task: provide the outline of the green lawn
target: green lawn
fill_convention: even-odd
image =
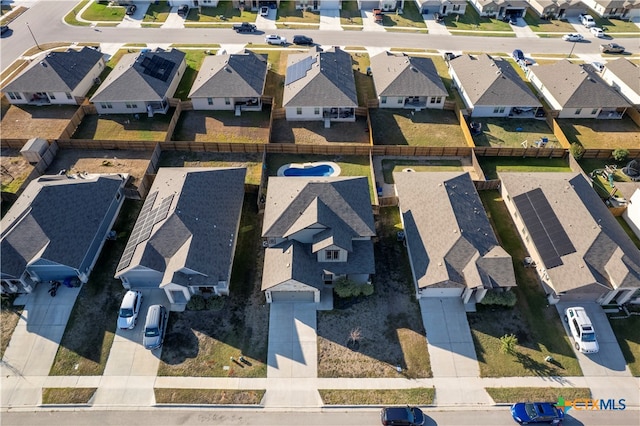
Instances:
[[[295,1],[281,1],[278,10],[278,15],[276,21],[280,23],[289,22],[294,23],[298,23],[319,24],[320,20],[320,15],[318,11],[299,10],[295,8]],[[288,28],[292,28],[290,25]]]
[[[399,172],[407,168],[409,168],[417,172],[433,172],[456,171],[463,171],[462,163],[458,160],[414,160],[386,159],[382,161],[382,169],[385,183],[390,184],[394,184],[393,173],[395,172]]]
[[[90,6],[82,13],[82,18],[89,21],[119,21],[123,20],[125,13],[125,7],[119,6],[115,6],[111,7],[104,3],[92,2]]]
[[[147,9],[143,18],[143,22],[154,22],[161,23],[165,22],[169,15],[171,8],[167,2],[161,2],[157,4],[151,3]]]
[[[491,31],[501,31],[512,32],[511,26],[506,22],[497,19],[485,17],[481,17],[473,7],[466,7],[464,15],[452,14],[445,17],[445,24],[448,30],[468,30]]]
[[[467,146],[456,117],[453,111],[445,110],[428,109],[418,112],[401,109],[372,109],[370,112],[374,143],[380,145],[440,146]]]
[[[188,14],[186,21],[190,23],[197,22],[203,23],[232,22],[255,22],[258,13],[249,9],[251,8],[246,8],[242,11],[239,9],[234,7],[232,1],[220,1],[217,7],[201,7],[202,12],[200,14],[197,8],[191,8]]]
[[[447,100],[454,100],[460,109],[465,108],[464,103],[459,93],[453,86],[453,82],[451,77],[449,74],[449,69],[447,65],[442,56],[429,56],[432,60],[435,66],[439,76],[448,92]]]
[[[640,315],[634,315],[626,319],[610,319],[610,322],[617,339],[626,361],[632,374],[637,377],[640,376],[640,333],[638,332],[640,329]]]
[[[422,29],[427,29],[422,16],[414,1],[406,1],[404,4],[403,14],[399,14],[394,12],[383,13],[383,27],[406,27]]]
[[[559,397],[569,400],[591,398],[591,392],[589,388],[552,387],[545,387],[541,388],[531,387],[503,387],[501,388],[484,388],[496,404],[500,404],[522,402],[550,401],[553,402],[557,401]]]
[[[622,216],[617,216],[616,219],[636,246],[639,250],[640,248],[640,238],[636,235]]]
[[[625,148],[630,149],[640,147],[640,128],[627,115],[620,119],[558,119],[556,120],[570,143],[578,142],[586,149],[608,149]]]
[[[502,246],[513,258],[517,287],[513,289],[517,297],[517,305],[512,309],[493,309],[478,304],[478,312],[467,314],[471,328],[481,373],[485,377],[538,376],[578,376],[582,375],[579,365],[555,307],[549,305],[534,270],[523,266],[522,261],[527,254],[508,212],[498,191],[480,191],[481,199]],[[499,338],[506,334],[515,334],[519,341],[515,355],[502,354]],[[551,356],[554,362],[545,362],[546,356]]]
[[[169,122],[173,116],[174,108],[170,108],[166,114],[156,114],[151,119],[145,114],[138,114],[137,120],[134,114],[114,114],[106,116],[101,116],[97,114],[86,115],[77,129],[72,138],[77,139],[82,139],[148,141],[164,141],[168,127]]]
[[[175,151],[163,150],[159,162],[159,167],[246,167],[248,171],[244,182],[248,185],[252,185],[259,186],[262,173],[262,155],[253,153],[228,153],[206,152],[193,152]]]
[[[189,93],[196,78],[206,54],[204,50],[199,50],[185,49],[185,58],[187,67],[173,97],[175,97],[185,101],[189,99]],[[214,50],[210,50],[211,54],[215,55],[216,51]]]
[[[535,142],[543,137],[547,137],[549,142],[546,147],[560,147],[559,143],[550,129],[545,120],[508,118],[492,118],[485,117],[474,120],[482,124],[482,132],[478,135],[472,136],[476,146],[508,147],[519,148],[523,147],[523,141],[527,142],[527,147],[533,147]]]
[[[272,108],[281,108],[282,106],[284,84],[286,73],[286,63],[289,52],[279,50],[267,51],[254,50],[254,52],[259,54],[266,53],[269,66],[264,91],[265,96],[271,96],[273,100]]]
[[[367,75],[367,70],[370,66],[370,59],[368,54],[363,52],[354,52],[356,53],[351,53],[355,80],[358,102],[358,106],[367,106],[367,101],[370,100],[376,99],[376,94],[372,76]]]
[[[361,14],[356,1],[347,1],[342,3],[342,7],[340,11],[340,20],[342,25],[363,25]]]
[[[537,32],[550,32],[567,33],[571,33],[575,32],[575,28],[569,22],[558,20],[544,20],[539,17],[534,13],[528,10],[524,17],[525,21],[532,31]]]
[[[433,404],[435,393],[435,388],[412,388],[410,389],[360,389],[356,390],[352,389],[320,389],[318,390],[325,405],[346,405],[350,406],[357,405],[417,405],[421,406]]]
[[[571,171],[566,160],[559,158],[530,158],[508,157],[478,157],[478,160],[487,179],[498,179],[497,172],[569,172]]]
[[[64,18],[65,23],[74,26],[89,26],[91,23],[78,21],[76,18],[77,13],[89,2],[93,0],[83,0],[75,6]]]
[[[600,17],[592,13],[592,15],[596,23],[596,26],[604,29],[608,33],[623,33],[621,32],[630,33],[640,33],[640,28],[632,22],[613,18],[609,19]]]

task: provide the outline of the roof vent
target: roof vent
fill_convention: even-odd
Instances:
[[[46,63],[43,61],[41,61],[40,63],[43,67],[47,68],[45,67],[48,67],[47,63]]]

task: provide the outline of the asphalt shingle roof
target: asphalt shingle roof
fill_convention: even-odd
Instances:
[[[540,102],[516,72],[513,67],[508,61],[498,58],[493,58],[485,53],[476,57],[469,55],[462,55],[450,61],[450,66],[457,76],[463,89],[475,106],[503,106],[508,105],[528,107],[541,107]]]
[[[562,265],[546,269],[552,286],[557,293],[573,291],[594,293],[623,286],[629,288],[640,287],[640,252],[618,223],[586,179],[580,173],[566,172],[551,172],[547,173],[499,173],[502,185],[512,199],[517,196],[539,188],[548,201],[574,247],[577,251],[561,257]]]
[[[606,64],[606,68],[636,93],[640,95],[640,67],[629,60],[625,58],[619,58]]]
[[[304,61],[311,65],[302,78],[285,85],[283,96],[283,107],[357,107],[357,96],[351,56],[347,53],[338,48],[331,48],[323,52],[318,48],[312,48],[308,53],[289,55],[288,60],[287,75],[293,72],[293,68]],[[311,63],[314,58],[315,62]]]
[[[85,47],[78,51],[71,49],[64,52],[50,52],[34,61],[13,80],[3,87],[2,91],[23,92],[27,91],[38,92],[72,92],[91,70],[102,58],[102,54],[93,48]]]
[[[66,176],[43,176],[31,182],[22,194],[0,222],[2,231],[0,239],[1,253],[1,272],[17,278],[24,272],[27,264],[37,259],[41,259],[78,269],[87,255],[87,251],[96,237],[101,225],[107,220],[106,213],[126,179],[127,175],[90,175],[80,179],[73,179]]]
[[[418,287],[423,288],[431,287],[438,288],[467,286],[473,288],[481,285],[485,288],[511,287],[516,285],[512,259],[499,244],[474,185],[468,173],[454,172],[397,172],[393,174],[399,199],[399,204],[405,228],[405,234]]]
[[[116,102],[133,101],[162,101],[167,95],[172,97],[173,93],[167,93],[172,82],[179,70],[180,66],[185,61],[185,53],[176,49],[166,51],[159,48],[153,51],[145,51],[123,55],[121,59],[99,88],[91,99],[92,102],[112,101]],[[157,64],[166,65],[166,68],[155,69]]]
[[[371,66],[374,83],[378,96],[447,96],[447,91],[438,74],[432,60],[428,58],[413,57],[386,51],[371,58]]]
[[[542,65],[530,68],[530,72],[535,75],[549,92],[563,108],[607,108],[628,107],[629,103],[594,72],[591,70],[591,66],[582,64],[574,64],[565,59],[548,65]]]
[[[211,97],[215,98],[226,97],[260,97],[263,93],[267,72],[267,64],[266,55],[259,55],[247,50],[239,53],[209,56],[205,57],[197,77],[192,86],[189,98]]]

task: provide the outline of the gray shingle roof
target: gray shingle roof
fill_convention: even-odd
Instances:
[[[134,53],[124,55],[90,100],[94,102],[112,101],[116,102],[131,101],[160,101],[167,96],[174,95],[167,92],[181,65],[185,60],[185,53],[175,49],[166,51],[159,48],[153,51]],[[163,63],[168,67],[155,69],[155,61],[162,64],[163,60],[168,62]]]
[[[640,67],[626,58],[619,58],[606,64],[606,68],[633,90],[635,93],[640,94]]]
[[[82,179],[74,179],[63,176],[43,176],[31,182],[22,194],[0,222],[2,231],[0,242],[1,250],[1,273],[18,278],[24,271],[28,263],[38,258],[74,268],[80,268],[90,246],[96,237],[103,222],[109,222],[111,218],[105,218],[109,207],[113,203],[117,193],[124,185],[127,175],[89,175]]]
[[[72,92],[93,67],[102,59],[102,54],[93,48],[85,47],[78,51],[71,49],[64,52],[51,52],[35,60],[13,80],[3,87],[2,91],[22,92],[26,91],[41,92]]]
[[[516,286],[514,270],[511,257],[499,244],[469,174],[458,172],[425,172],[415,173],[397,172],[393,174],[399,199],[400,210],[403,217],[406,238],[418,287],[457,287],[466,286],[473,288],[481,285],[485,288]]]
[[[199,282],[203,280],[214,286],[219,281],[226,281],[231,267],[244,196],[245,168],[172,168],[164,167],[159,170],[148,196],[152,196],[156,192],[154,207],[161,205],[162,200],[172,197],[165,220],[159,221],[152,227],[150,237],[137,245],[130,264],[116,272],[117,278],[140,265],[163,274],[161,285],[172,283],[182,283],[180,269],[187,268],[203,275]],[[141,216],[138,221],[145,219]]]
[[[536,76],[548,91],[563,108],[597,108],[628,107],[629,103],[603,80],[591,70],[591,66],[580,64],[574,64],[565,59],[548,65],[542,65],[530,68],[530,72]]]
[[[563,264],[546,270],[551,280],[551,284],[557,293],[571,291],[586,292],[590,293],[620,287],[634,288],[640,286],[640,250],[636,247],[587,181],[580,173],[498,173],[504,187],[511,199],[517,196],[531,191],[537,188],[541,189],[574,247],[577,251],[560,257]]]
[[[192,86],[189,98],[216,97],[260,97],[263,93],[267,72],[267,62],[266,55],[259,55],[247,50],[238,53],[210,56],[205,57],[197,77]]]
[[[371,68],[376,91],[379,96],[447,96],[447,91],[438,74],[432,60],[428,58],[413,57],[386,51],[371,58]]]
[[[304,76],[297,80],[285,85],[283,96],[283,107],[357,107],[357,97],[351,56],[338,48],[331,48],[325,51],[315,48],[304,54],[288,55],[287,75],[293,72],[293,67],[307,58],[316,59]]]
[[[485,53],[476,57],[469,55],[462,55],[450,61],[450,66],[454,71],[458,78],[462,87],[475,106],[503,106],[508,105],[530,107],[541,107],[540,102],[516,72],[513,67],[508,61],[498,58],[493,58]]]

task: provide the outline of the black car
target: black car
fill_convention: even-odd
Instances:
[[[9,31],[9,29],[8,25],[1,25],[0,28],[0,34],[3,34]]]
[[[383,426],[422,426],[425,422],[425,417],[423,413],[419,408],[407,406],[405,407],[386,407],[381,409],[381,421]]]
[[[312,45],[313,43],[313,39],[309,37],[302,35],[295,35],[293,38],[293,43],[297,45]]]
[[[136,12],[137,8],[138,7],[134,4],[132,4],[128,6],[125,13],[130,16],[134,14]]]
[[[186,17],[188,14],[189,10],[189,6],[187,4],[183,4],[178,7],[177,13],[179,16]]]

